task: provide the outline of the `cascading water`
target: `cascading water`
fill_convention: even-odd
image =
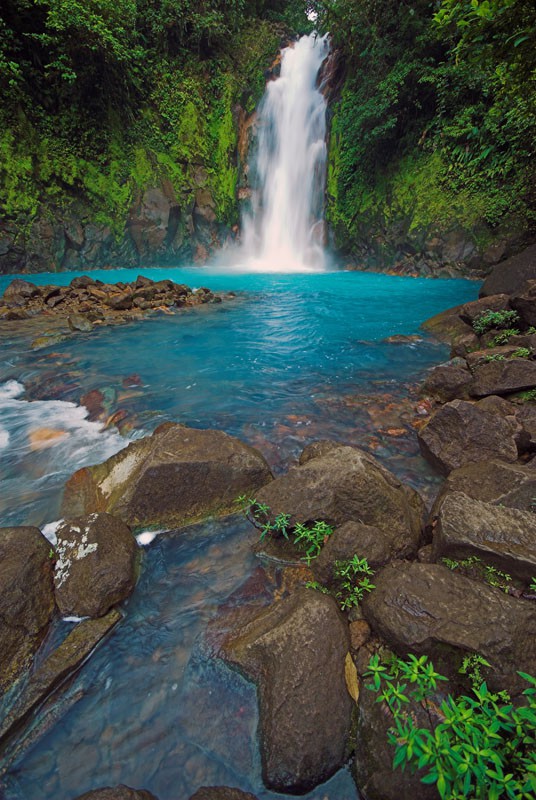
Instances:
[[[249,171],[252,194],[251,208],[243,220],[243,256],[250,270],[288,272],[323,269],[324,264],[324,238],[323,209],[326,157],[326,101],[316,85],[318,71],[328,51],[328,38],[312,34],[303,37],[294,45],[283,50],[280,77],[269,83],[258,113],[258,142]]]

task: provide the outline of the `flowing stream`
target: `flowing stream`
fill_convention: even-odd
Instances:
[[[324,248],[323,202],[326,160],[326,102],[316,84],[319,69],[328,51],[328,37],[303,36],[294,46],[283,49],[280,77],[268,83],[265,95],[258,112],[258,139],[256,153],[250,166],[251,183],[253,188],[252,207],[243,220],[243,255],[251,270],[289,272],[322,269],[324,265]]]

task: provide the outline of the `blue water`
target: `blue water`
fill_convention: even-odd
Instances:
[[[427,492],[436,480],[419,456],[411,423],[412,387],[430,366],[446,358],[448,349],[429,338],[389,344],[387,336],[417,334],[424,319],[450,306],[476,298],[478,285],[466,281],[421,280],[351,272],[281,275],[224,274],[202,270],[141,270],[152,279],[171,277],[179,283],[240,292],[235,300],[76,335],[36,352],[20,331],[3,328],[0,367],[0,512],[1,522],[45,524],[56,518],[64,478],[81,465],[101,460],[129,440],[101,424],[120,410],[125,437],[149,431],[165,418],[196,426],[221,428],[258,446],[276,470],[281,470],[311,440],[330,437],[367,447],[393,471]],[[62,720],[16,760],[3,782],[5,800],[70,800],[87,789],[120,783],[151,789],[161,800],[186,799],[202,784],[229,784],[253,792],[262,800],[276,797],[262,787],[255,734],[257,722],[254,689],[212,657],[206,638],[206,626],[222,603],[265,602],[281,586],[282,576],[260,565],[251,554],[251,529],[237,517],[158,537],[147,548],[140,583],[125,609],[126,619],[86,665],[69,691]],[[343,771],[307,797],[311,800],[353,800],[357,795],[348,772]],[[31,449],[31,433],[41,426],[64,431],[66,437],[43,450]],[[105,402],[89,423],[78,405],[81,397],[97,388]],[[120,270],[91,273],[108,282],[133,280],[139,272]],[[31,276],[36,283],[69,283],[74,273]],[[0,293],[13,276],[0,278]],[[401,436],[388,433],[402,424]]]
[[[312,439],[333,438],[367,447],[402,477],[421,488],[430,472],[420,459],[411,427],[397,442],[379,430],[400,427],[391,408],[407,397],[408,386],[419,380],[427,368],[447,357],[447,348],[426,337],[422,342],[389,343],[382,340],[393,335],[415,334],[423,320],[442,309],[477,297],[477,284],[465,281],[413,279],[352,272],[293,274],[225,274],[198,269],[142,270],[151,278],[171,277],[179,283],[240,292],[235,300],[113,327],[73,336],[44,350],[32,351],[19,339],[4,333],[0,367],[0,384],[12,378],[26,386],[26,399],[80,401],[81,396],[98,388],[107,398],[96,419],[104,422],[120,410],[125,430],[149,431],[166,418],[197,427],[215,427],[241,437],[260,449],[278,472]],[[47,480],[47,501],[36,491],[29,497],[20,478],[22,460],[31,486],[35,485],[36,454],[24,451],[30,429],[42,417],[42,407],[12,404],[6,432],[17,446],[4,448],[1,478],[15,484],[22,499],[0,497],[0,517],[10,522],[42,524],[55,518],[59,494],[66,477],[79,466],[99,459],[95,448],[79,447],[73,434],[59,447],[40,451],[40,480]],[[138,272],[130,270],[96,271],[93,275],[109,282],[134,280]],[[36,283],[68,283],[76,273],[31,276]],[[110,439],[102,436],[103,458],[110,454]],[[61,408],[57,425],[49,418],[46,427],[62,429]],[[22,424],[22,411],[30,418],[27,425]],[[0,277],[0,291],[10,279]],[[377,418],[382,409],[387,409],[384,420]]]

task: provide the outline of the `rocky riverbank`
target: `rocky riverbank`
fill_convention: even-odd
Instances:
[[[97,326],[139,319],[151,312],[174,313],[177,309],[189,308],[209,303],[218,303],[235,295],[231,293],[214,293],[206,287],[193,290],[188,286],[168,280],[153,281],[141,275],[134,282],[109,284],[85,275],[73,279],[68,286],[47,285],[39,286],[26,280],[16,279],[9,284],[0,300],[0,320],[17,321],[38,317],[52,322],[59,320],[67,324],[70,330],[88,332]]]

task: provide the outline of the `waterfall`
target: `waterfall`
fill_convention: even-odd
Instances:
[[[258,131],[257,144],[249,166],[249,180],[251,187],[251,206],[243,219],[242,255],[250,270],[284,272],[320,270],[324,267],[324,233],[323,210],[326,164],[326,102],[316,85],[318,72],[329,48],[327,37],[310,34],[282,51],[280,77],[268,83],[265,94],[258,111]]]

